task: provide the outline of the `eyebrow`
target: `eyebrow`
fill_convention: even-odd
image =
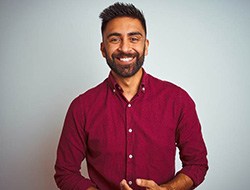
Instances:
[[[127,34],[129,35],[127,36],[133,36],[137,35],[144,36],[139,32],[132,32]]]
[[[117,37],[122,36],[122,34],[115,32],[114,33],[110,33],[107,37],[108,38],[114,36],[119,36]],[[133,36],[138,35],[143,36],[142,33],[138,32],[132,32],[128,33],[128,36]]]

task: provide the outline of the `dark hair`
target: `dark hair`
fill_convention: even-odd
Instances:
[[[100,13],[99,18],[103,19],[102,20],[101,32],[103,33],[109,21],[115,18],[120,17],[129,17],[138,19],[141,23],[145,31],[145,34],[147,34],[146,23],[143,13],[143,12],[138,9],[132,4],[126,4],[117,2],[117,3],[114,4],[105,9]]]

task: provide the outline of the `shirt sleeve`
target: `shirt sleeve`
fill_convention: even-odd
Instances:
[[[84,190],[91,186],[95,186],[92,181],[82,176],[80,172],[82,162],[85,158],[86,154],[86,146],[83,123],[84,125],[83,116],[81,109],[79,98],[76,98],[71,104],[66,115],[63,128],[58,147],[57,152],[57,157],[55,167],[56,172],[54,176],[57,186],[62,190]]]
[[[179,118],[178,125],[176,133],[176,142],[179,149],[180,158],[182,163],[182,169],[177,173],[182,173],[188,176],[192,179],[194,184],[193,189],[203,182],[208,168],[207,152],[203,137],[202,136],[201,126],[195,108],[195,104],[188,94],[185,92],[180,94],[179,99]]]

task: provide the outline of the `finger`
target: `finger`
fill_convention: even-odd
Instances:
[[[120,186],[121,190],[131,190],[133,189],[128,186],[130,185],[128,185],[126,180],[124,179],[120,182]]]
[[[136,182],[138,186],[149,188],[153,188],[157,185],[156,184],[153,180],[140,179],[136,179]]]

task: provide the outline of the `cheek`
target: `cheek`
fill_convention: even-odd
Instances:
[[[147,45],[145,43],[141,43],[139,46],[135,47],[134,46],[134,50],[138,52],[140,56],[144,55],[142,54],[147,55],[148,51],[147,50]]]
[[[106,48],[102,48],[102,54],[104,58],[106,58],[110,57],[109,54],[109,53]]]
[[[111,55],[117,51],[117,48],[112,46],[113,47],[107,46],[107,48],[105,48],[105,55],[110,58],[113,56]]]

